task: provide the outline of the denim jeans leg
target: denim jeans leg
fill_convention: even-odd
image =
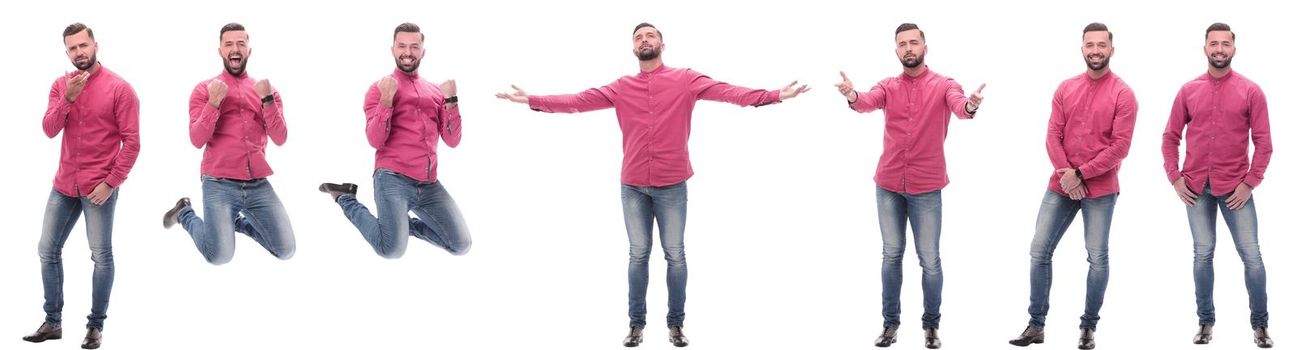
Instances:
[[[1049,308],[1049,297],[1052,280],[1052,258],[1060,240],[1073,221],[1080,208],[1080,201],[1076,201],[1050,190],[1046,190],[1040,206],[1030,252],[1031,259],[1030,280],[1031,290],[1028,311],[1031,317],[1029,324],[1035,327],[1043,328]]]
[[[45,323],[57,326],[61,324],[62,309],[64,304],[63,285],[64,276],[61,255],[65,243],[81,214],[81,202],[78,198],[65,196],[55,190],[51,190],[43,218],[42,232],[37,249],[41,265],[41,271],[44,294],[44,300],[43,308],[46,314]]]
[[[643,326],[646,322],[646,295],[649,277],[648,264],[652,246],[653,204],[652,198],[641,188],[622,184],[621,191],[624,218],[629,245],[628,282],[629,286],[628,299],[628,313],[630,320],[630,326]]]
[[[882,260],[881,264],[882,294],[882,314],[885,326],[900,325],[900,294],[903,277],[902,261],[906,244],[906,222],[909,215],[908,210],[908,201],[902,194],[889,191],[877,186],[876,192],[878,219],[882,241]]]

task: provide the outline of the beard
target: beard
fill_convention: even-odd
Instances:
[[[223,61],[224,67],[228,73],[234,76],[241,76],[246,69],[248,58],[247,56],[243,56],[239,57],[240,63],[237,68],[231,65],[231,58],[227,57]]]
[[[1208,58],[1208,61],[1211,66],[1217,69],[1221,69],[1228,68],[1231,64],[1232,57],[1230,56],[1221,61],[1217,60],[1214,56]]]
[[[1097,71],[1102,70],[1107,67],[1110,60],[1110,56],[1104,56],[1100,61],[1096,62],[1092,61],[1091,56],[1086,56],[1086,64],[1090,70]]]
[[[413,73],[417,71],[421,62],[421,58],[417,58],[413,56],[407,55],[403,55],[395,59],[396,66],[402,71],[406,73]],[[401,61],[405,58],[410,58],[411,62],[407,65]]]
[[[661,53],[661,48],[648,47],[647,50],[642,49],[635,51],[637,58],[641,61],[650,61],[659,58]]]
[[[924,62],[925,58],[925,54],[923,55],[917,55],[912,57],[908,57],[902,58],[900,60],[903,66],[907,68],[915,68],[921,66]]]
[[[85,62],[86,63],[79,64],[75,61],[72,62],[75,68],[82,71],[85,71],[93,67],[96,62],[97,64],[97,53],[90,56]]]

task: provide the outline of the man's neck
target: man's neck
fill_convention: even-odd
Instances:
[[[662,61],[660,57],[654,59],[646,61],[639,61],[640,68],[641,72],[650,72],[655,70],[659,68],[663,65]]]

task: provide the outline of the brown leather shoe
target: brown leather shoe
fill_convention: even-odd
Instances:
[[[1254,330],[1254,340],[1256,344],[1259,348],[1272,348],[1274,343],[1267,333],[1267,327],[1255,327]]]
[[[61,326],[52,325],[48,323],[43,323],[35,333],[25,336],[22,339],[29,342],[38,343],[48,340],[52,340],[61,339],[62,329],[61,331]]]
[[[1044,343],[1044,332],[1042,328],[1033,326],[1028,326],[1017,338],[1009,341],[1009,344],[1017,346],[1024,347],[1033,344],[1037,344]]]
[[[642,332],[643,326],[632,326],[629,335],[626,336],[623,341],[623,346],[628,347],[636,347],[642,343]]]
[[[935,328],[924,328],[925,334],[925,347],[929,349],[939,349],[942,345]]]
[[[1082,328],[1080,337],[1077,348],[1087,350],[1096,348],[1094,337],[1095,330],[1091,328]]]
[[[683,335],[681,326],[669,326],[669,340],[674,346],[679,347],[685,347],[689,345],[688,339]]]
[[[164,229],[168,229],[175,225],[179,222],[178,216],[181,209],[191,206],[190,199],[185,197],[177,201],[174,207],[165,213],[163,223]]]
[[[81,345],[81,349],[97,349],[101,346],[102,334],[100,328],[89,327],[87,333]]]
[[[1201,324],[1199,330],[1193,340],[1193,344],[1208,344],[1212,339],[1212,325],[1208,324]]]
[[[898,330],[898,325],[885,325],[881,335],[875,339],[874,345],[877,347],[888,347],[896,342],[896,334]]]
[[[356,184],[350,183],[337,184],[329,183],[324,183],[319,186],[319,191],[327,193],[332,196],[333,200],[336,202],[341,195],[348,194],[354,196],[357,192],[358,188]]]

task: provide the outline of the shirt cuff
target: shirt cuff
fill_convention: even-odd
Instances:
[[[1260,177],[1248,174],[1243,180],[1243,183],[1245,183],[1253,189],[1259,186],[1262,181]]]

